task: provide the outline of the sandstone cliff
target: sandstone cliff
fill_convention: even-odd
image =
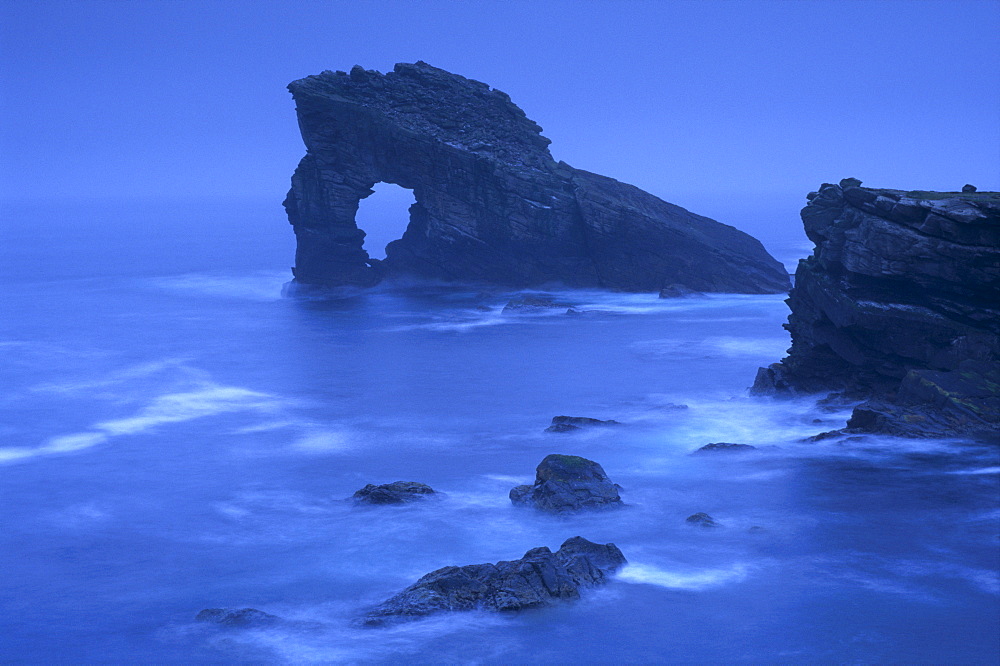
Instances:
[[[788,303],[792,312],[785,327],[792,333],[792,346],[786,359],[760,370],[753,390],[757,393],[844,391],[844,396],[869,400],[857,408],[848,426],[854,430],[916,436],[983,434],[993,438],[1000,428],[1000,193],[977,192],[969,185],[963,193],[909,192],[863,188],[857,179],[844,179],[838,185],[826,184],[808,196],[809,202],[801,214],[807,234],[816,246],[812,256],[800,262]]]
[[[773,293],[788,290],[788,275],[757,240],[729,226],[689,212],[634,187],[554,161],[539,127],[501,91],[420,62],[396,65],[387,75],[355,66],[350,73],[329,71],[290,83],[307,152],[294,173],[285,206],[298,239],[294,275],[301,284],[370,286],[388,275],[414,275],[432,279],[483,282],[521,287],[548,283],[652,292],[674,283],[699,291]],[[402,238],[389,244],[385,261],[372,260],[363,247],[364,233],[354,222],[359,201],[372,193],[372,185],[385,181],[413,190],[416,203],[410,208],[410,222]]]

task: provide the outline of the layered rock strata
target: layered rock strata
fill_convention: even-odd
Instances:
[[[523,287],[547,284],[653,292],[672,284],[704,292],[777,293],[788,289],[788,275],[757,240],[737,230],[664,201],[635,187],[555,161],[539,128],[506,94],[487,85],[419,62],[398,65],[386,75],[356,66],[349,73],[328,71],[290,83],[307,152],[292,176],[292,186],[284,204],[297,239],[294,274],[297,284],[372,286],[388,275],[409,275],[445,281],[483,282]],[[354,221],[359,204],[378,182],[390,182],[412,190],[416,201],[409,209],[409,224],[402,238],[389,244],[384,262],[371,259],[363,245],[365,234]]]
[[[389,622],[416,618],[443,611],[476,610],[499,611],[515,611],[546,606],[558,601],[579,598],[581,589],[604,584],[612,573],[626,563],[625,557],[614,544],[597,544],[578,536],[565,541],[556,553],[545,547],[531,549],[519,560],[463,566],[449,566],[425,575],[414,584],[368,612],[362,620],[366,626],[380,626]]]
[[[839,185],[826,184],[808,196],[808,203],[801,213],[807,235],[817,245],[812,255],[800,262],[788,303],[791,311],[786,327],[793,338],[788,357],[758,372],[753,392],[778,394],[841,391],[849,398],[864,399],[848,424],[850,430],[912,436],[979,435],[996,439],[1000,425],[1000,193],[971,191],[942,193],[863,188],[857,179],[843,179]]]

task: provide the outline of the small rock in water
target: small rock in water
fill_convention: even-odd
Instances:
[[[364,625],[372,627],[382,626],[389,622],[416,618],[443,611],[471,610],[514,611],[545,606],[560,600],[579,598],[581,589],[605,583],[612,573],[628,561],[614,543],[598,544],[578,536],[566,540],[555,554],[547,547],[532,548],[519,560],[463,566],[448,566],[425,575],[414,584],[368,612],[362,620]]]
[[[690,516],[686,520],[687,523],[693,525],[707,528],[712,527],[720,527],[721,525],[717,522],[708,514],[703,512],[699,512]]]
[[[841,430],[835,430],[831,431],[828,431],[804,438],[799,441],[806,442],[816,442],[832,438],[844,436],[846,434]]]
[[[232,608],[212,608],[200,611],[194,619],[200,622],[209,622],[234,627],[267,626],[281,621],[280,617],[251,608],[236,609]]]
[[[732,452],[746,452],[758,449],[757,447],[745,444],[720,442],[718,443],[710,443],[694,451],[692,455],[709,453]]]
[[[557,302],[552,296],[542,295],[522,295],[511,299],[502,309],[502,313],[519,312],[529,312],[547,309],[558,308],[566,308],[568,304]]]
[[[518,486],[510,491],[509,497],[514,505],[523,505],[554,513],[570,512],[585,509],[603,509],[623,506],[619,494],[619,486],[611,482],[601,466],[595,462],[578,456],[553,454],[543,459],[536,469],[535,484]]]
[[[672,284],[661,289],[659,293],[659,298],[663,299],[674,298],[688,298],[702,296],[702,293],[688,288],[682,285],[676,284]]]
[[[352,498],[358,503],[378,505],[395,504],[401,504],[420,500],[435,494],[435,491],[425,484],[411,481],[399,481],[380,485],[369,484],[355,493]]]
[[[613,420],[603,420],[586,417],[557,416],[552,418],[551,425],[544,431],[549,432],[570,432],[579,430],[585,427],[622,425],[620,422]]]

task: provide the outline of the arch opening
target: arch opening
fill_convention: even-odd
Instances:
[[[386,258],[385,248],[387,244],[402,237],[410,222],[409,207],[415,203],[415,197],[412,190],[392,183],[380,182],[372,187],[373,193],[360,201],[355,218],[357,227],[366,233],[363,248],[371,258],[381,260]]]

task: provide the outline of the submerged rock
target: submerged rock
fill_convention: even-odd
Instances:
[[[556,309],[567,308],[567,303],[556,301],[553,297],[540,295],[522,295],[509,300],[503,308],[501,313],[526,313]]]
[[[845,179],[838,185],[824,184],[801,212],[806,231],[816,246],[812,256],[800,262],[788,303],[791,310],[787,326],[793,343],[787,358],[759,371],[752,391],[759,394],[785,395],[834,391],[858,404],[848,425],[851,431],[917,437],[969,436],[997,440],[1000,427],[1000,193],[971,191],[940,193],[862,188],[856,179]]]
[[[692,453],[692,455],[702,454],[717,453],[726,452],[724,453],[747,452],[757,450],[756,446],[744,444],[719,442],[720,443],[710,443],[701,447]]]
[[[518,486],[510,490],[509,497],[515,505],[531,506],[540,510],[555,513],[569,512],[587,509],[602,509],[623,507],[619,494],[620,487],[609,480],[603,469],[598,463],[578,456],[550,454],[536,468],[535,484]]]
[[[547,547],[532,548],[519,560],[463,566],[448,566],[425,575],[414,584],[371,610],[362,618],[366,626],[380,626],[392,621],[417,618],[443,611],[483,610],[492,611],[515,611],[546,606],[560,600],[577,599],[580,595],[580,590],[606,583],[611,574],[628,561],[614,544],[597,544],[578,536],[566,540],[555,554]]]
[[[392,483],[379,485],[369,484],[354,493],[353,498],[356,503],[379,505],[394,504],[401,504],[421,500],[437,493],[426,484],[409,481],[398,481]]]
[[[233,608],[213,608],[200,611],[195,617],[195,621],[213,623],[233,627],[249,627],[268,626],[283,621],[280,617],[252,608],[237,609]]]
[[[659,298],[663,299],[676,298],[691,298],[701,296],[704,294],[681,285],[676,284],[672,284],[659,290]]]
[[[674,283],[692,290],[774,294],[788,289],[788,275],[756,239],[734,228],[675,206],[635,187],[555,161],[538,126],[502,92],[482,83],[419,62],[399,65],[385,74],[355,66],[350,73],[328,71],[290,83],[306,153],[292,176],[292,186],[284,203],[297,243],[294,273],[296,282],[329,287],[348,285],[369,287],[388,276],[416,276],[435,280],[477,282],[524,287],[558,283],[568,286],[655,292]],[[401,238],[387,245],[385,261],[373,260],[364,247],[365,234],[354,220],[360,200],[370,196],[377,182],[390,182],[412,190],[417,201],[409,208],[409,225]]]
[[[568,432],[574,432],[586,427],[597,427],[621,425],[621,423],[615,420],[603,420],[587,417],[556,416],[552,418],[551,425],[544,431],[553,433]]]
[[[721,525],[712,518],[709,514],[702,512],[698,512],[686,518],[686,523],[695,526],[709,528],[720,527]]]

